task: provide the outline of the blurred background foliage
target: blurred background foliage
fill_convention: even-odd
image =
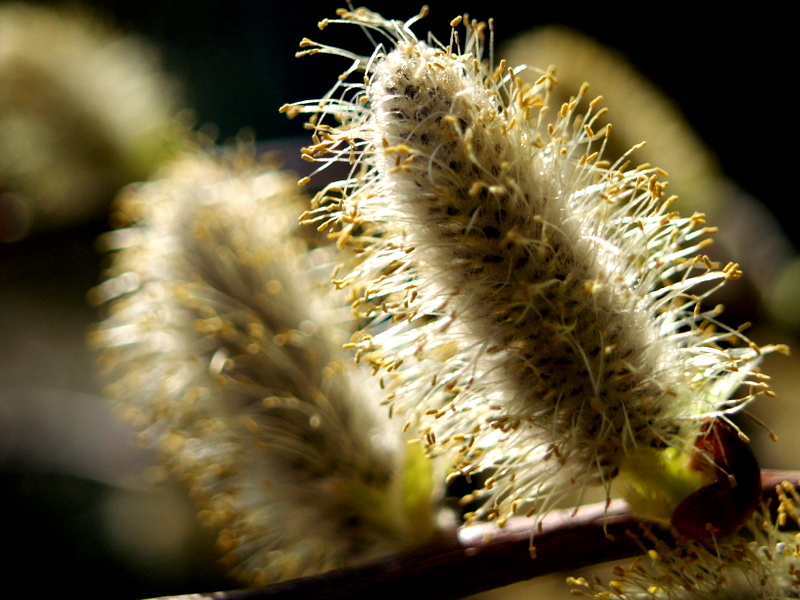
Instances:
[[[94,249],[94,239],[109,227],[107,205],[115,190],[105,187],[95,209],[0,246],[0,495],[11,554],[0,569],[8,582],[20,582],[38,595],[70,590],[84,598],[132,598],[233,588],[217,565],[211,536],[199,528],[180,488],[166,479],[151,457],[129,444],[130,434],[102,398],[93,358],[85,346],[85,332],[99,316],[85,301],[86,292],[99,281],[104,262]],[[460,14],[495,20],[497,54],[507,40],[534,27],[557,24],[575,29],[618,51],[679,106],[685,118],[718,159],[721,172],[735,182],[746,204],[726,203],[716,217],[731,223],[733,243],[745,257],[773,243],[762,263],[768,271],[770,260],[790,261],[800,241],[800,232],[794,225],[794,133],[789,102],[789,55],[781,45],[792,38],[789,21],[757,7],[737,14],[697,14],[692,6],[670,7],[653,16],[643,9],[585,7],[560,3],[527,3],[520,8],[471,0],[431,2],[430,16],[414,27],[418,33],[430,29],[441,41],[450,38],[449,20]],[[247,126],[266,147],[287,148],[286,163],[299,171],[308,167],[296,158],[303,124],[277,113],[283,103],[322,96],[346,65],[341,57],[319,56],[295,60],[294,53],[303,37],[367,53],[371,46],[353,26],[317,30],[317,21],[334,15],[337,2],[257,0],[212,1],[96,0],[81,4],[109,26],[147,41],[160,57],[175,108],[192,107],[193,121],[222,144]],[[754,411],[777,429],[781,443],[757,446],[764,467],[797,468],[798,445],[793,439],[799,418],[795,361],[777,357],[764,367],[774,377],[778,400],[762,400]],[[754,320],[756,341],[792,343],[800,319],[794,275],[785,279],[783,308],[770,316],[760,301],[766,294],[753,280],[727,300],[731,323]],[[406,19],[417,13],[419,6],[377,0],[368,7],[391,18]],[[1,220],[15,214],[12,193],[0,170]],[[758,444],[767,438],[760,429],[744,422]],[[737,213],[742,205],[754,209],[758,219]],[[616,113],[612,106],[611,123],[636,116]],[[777,219],[772,220],[751,198],[758,198]],[[10,85],[0,71],[0,98]],[[49,52],[62,52],[55,43]]]

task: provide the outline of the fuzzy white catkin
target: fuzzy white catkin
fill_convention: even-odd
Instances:
[[[704,419],[738,411],[766,387],[752,366],[763,350],[716,322],[718,308],[702,309],[699,303],[725,280],[739,275],[735,264],[720,269],[698,253],[710,231],[699,214],[685,219],[670,211],[659,169],[599,163],[609,129],[593,131],[599,100],[593,101],[586,116],[576,115],[577,97],[550,116],[549,92],[557,80],[553,71],[544,72],[534,85],[525,85],[503,62],[495,69],[483,56],[486,25],[467,19],[465,41],[454,31],[449,45],[421,42],[406,23],[388,20],[363,8],[319,24],[350,23],[389,38],[368,57],[303,40],[304,54],[324,52],[352,58],[352,65],[323,99],[284,106],[289,116],[310,112],[315,142],[304,151],[309,160],[350,162],[352,175],[323,189],[306,219],[332,229],[339,245],[355,249],[357,256],[336,273],[336,285],[352,287],[357,311],[373,320],[351,344],[380,377],[393,413],[402,413],[433,454],[447,453],[455,474],[490,473],[479,517],[505,519],[512,514],[544,509],[560,495],[600,483],[608,487],[628,458],[641,452],[659,463],[658,450],[669,446],[688,454]],[[729,399],[742,383],[750,385],[743,398]],[[365,73],[351,81],[346,77],[359,70]]]
[[[175,163],[156,181],[127,188],[117,203],[115,219],[130,226],[108,234],[103,241],[114,258],[108,280],[92,291],[94,302],[108,303],[109,316],[90,336],[114,382],[107,389],[140,432],[144,444],[160,447],[171,470],[187,482],[204,520],[221,531],[220,544],[236,574],[246,583],[263,584],[349,565],[393,552],[425,540],[433,529],[430,473],[421,452],[408,444],[382,413],[366,401],[372,387],[339,355],[343,333],[332,325],[331,307],[314,286],[313,256],[295,230],[302,204],[291,176],[262,167],[247,156],[213,157],[198,152]]]

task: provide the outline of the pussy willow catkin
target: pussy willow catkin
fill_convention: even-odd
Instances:
[[[301,55],[323,52],[352,59],[351,66],[324,98],[283,107],[290,116],[309,113],[314,143],[303,152],[309,160],[352,164],[350,178],[329,185],[319,194],[305,220],[330,228],[339,245],[353,249],[357,256],[335,274],[337,286],[352,286],[356,311],[372,321],[352,342],[358,359],[374,367],[393,413],[402,413],[433,454],[447,453],[457,474],[489,473],[479,517],[504,519],[515,513],[532,514],[566,492],[612,481],[620,472],[635,471],[620,489],[652,518],[666,521],[679,500],[702,484],[688,468],[673,482],[671,461],[687,460],[704,419],[737,412],[766,387],[752,363],[765,351],[716,321],[720,309],[700,306],[714,288],[739,274],[736,264],[720,268],[698,253],[708,242],[702,214],[684,218],[670,211],[659,169],[600,162],[609,127],[594,131],[600,98],[590,102],[588,114],[576,115],[576,107],[588,89],[557,110],[547,104],[556,73],[546,70],[534,85],[523,85],[515,70],[484,58],[486,25],[458,17],[449,44],[421,42],[406,24],[360,8],[319,24],[348,23],[386,38],[369,57],[304,40]],[[657,488],[636,479],[642,469],[661,474]],[[745,384],[743,397],[729,398],[740,385]],[[455,29],[464,23],[465,40]]]
[[[365,400],[371,389],[339,355],[343,333],[329,323],[340,320],[313,285],[313,256],[296,232],[301,203],[291,177],[265,169],[243,154],[214,158],[198,153],[176,163],[158,180],[124,191],[114,217],[127,227],[106,235],[105,243],[114,256],[109,279],[92,292],[96,302],[107,302],[110,314],[92,335],[114,382],[107,388],[139,430],[144,444],[160,447],[171,469],[187,482],[205,520],[221,530],[220,544],[239,577],[248,583],[261,584],[349,565],[422,542],[433,532],[432,474],[419,445],[408,445],[383,412]]]

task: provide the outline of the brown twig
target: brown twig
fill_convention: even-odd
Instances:
[[[557,510],[545,516],[535,534],[536,558],[532,561],[529,549],[531,532],[535,525],[535,518],[511,519],[502,529],[489,522],[463,527],[452,535],[429,546],[362,565],[280,583],[266,588],[165,597],[160,600],[309,600],[417,598],[455,599],[546,574],[572,570],[606,561],[616,560],[640,554],[640,545],[625,532],[638,530],[639,524],[622,501],[613,501],[608,505],[601,503],[584,506],[577,510]],[[774,497],[776,485],[785,480],[800,482],[800,472],[763,470],[762,487],[765,497]]]

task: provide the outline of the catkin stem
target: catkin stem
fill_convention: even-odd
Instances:
[[[625,531],[638,531],[640,525],[622,503],[614,502],[607,508],[604,502],[583,507],[576,513],[571,510],[552,511],[541,523],[541,531],[536,538],[537,558],[531,561],[529,550],[530,529],[534,523],[531,519],[514,519],[503,529],[485,523],[463,527],[457,536],[439,541],[425,548],[402,554],[361,566],[294,580],[256,590],[240,590],[203,595],[212,600],[320,600],[429,597],[441,600],[454,599],[536,577],[641,554],[641,548]],[[800,481],[800,472],[762,470],[762,487],[764,495],[776,505],[775,488],[781,481]],[[160,600],[190,600],[194,596],[170,596]]]

